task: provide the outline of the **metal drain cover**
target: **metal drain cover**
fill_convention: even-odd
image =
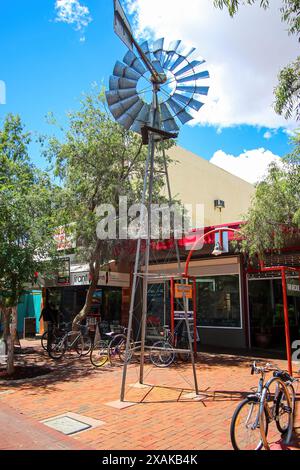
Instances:
[[[77,433],[91,428],[92,426],[89,424],[79,421],[78,420],[68,416],[61,416],[55,418],[44,421],[42,422],[46,425],[66,435],[69,435]]]

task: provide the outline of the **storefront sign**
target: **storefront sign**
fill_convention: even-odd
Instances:
[[[292,296],[300,297],[300,282],[296,279],[287,279],[287,295]]]
[[[193,295],[193,289],[192,285],[186,284],[175,284],[175,298],[183,298],[183,296],[188,299],[192,299]]]
[[[72,272],[71,275],[71,285],[76,286],[86,286],[90,285],[90,275],[88,271],[82,271],[80,272]],[[107,285],[107,272],[102,271],[101,270],[99,274],[98,285],[102,286],[103,285]]]
[[[71,276],[71,284],[75,286],[88,285],[89,285],[89,272],[83,272],[79,273],[72,273]]]
[[[130,275],[126,273],[110,272],[108,272],[108,276],[107,283],[108,286],[121,287],[129,287],[130,285]]]

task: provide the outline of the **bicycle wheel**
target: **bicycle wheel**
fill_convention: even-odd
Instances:
[[[170,343],[169,343],[165,341],[159,341],[155,343],[154,343],[150,351],[150,359],[153,364],[157,367],[166,367],[170,366],[173,362],[175,358],[175,353],[173,348]]]
[[[127,355],[126,354],[126,338],[120,342],[117,348],[119,357],[121,362],[125,363],[126,362],[130,362],[132,358],[134,350],[134,344],[133,340],[130,341],[129,348]]]
[[[84,346],[82,354],[83,356],[87,356],[90,352],[92,347],[92,341],[90,336],[88,335],[83,335],[82,338],[83,338]]]
[[[90,360],[93,366],[98,367],[96,368],[101,367],[106,364],[109,358],[107,342],[101,341],[96,342],[91,349],[90,356]]]
[[[52,341],[47,349],[47,351],[49,355],[52,359],[57,360],[61,359],[65,353],[66,349],[66,341],[64,338],[60,338],[54,337]]]
[[[84,341],[82,335],[80,335],[76,340],[75,345],[74,343],[74,348],[77,353],[79,356],[80,358],[83,355],[85,346]]]
[[[119,334],[115,336],[114,336],[110,342],[108,348],[108,350],[110,361],[112,361],[112,357],[114,357],[118,356],[121,361],[123,362],[125,361],[126,349],[126,336],[123,334]]]
[[[262,448],[263,444],[261,437],[259,421],[259,402],[251,398],[247,398],[239,403],[233,415],[230,428],[230,433],[232,445],[235,450],[259,450]],[[264,419],[265,435],[268,433],[268,421],[265,409]]]
[[[283,390],[280,391],[276,400],[275,409],[276,416],[275,420],[278,431],[283,435],[287,433],[291,424],[291,418],[293,422],[294,415],[295,403],[295,394],[294,389],[292,385],[288,385],[288,391],[290,392],[290,396],[292,404],[292,408],[289,407],[286,392]],[[292,414],[292,419],[291,417]]]
[[[41,345],[44,350],[47,351],[48,334],[48,331],[45,331],[42,336],[41,339]]]

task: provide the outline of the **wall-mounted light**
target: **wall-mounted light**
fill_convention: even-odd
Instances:
[[[217,256],[219,256],[223,254],[223,252],[224,252],[222,247],[219,242],[216,242],[215,245],[214,249],[212,253],[212,255]]]

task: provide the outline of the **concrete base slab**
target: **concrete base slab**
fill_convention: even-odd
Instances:
[[[148,389],[152,387],[151,385],[142,384],[138,382],[129,385],[130,387],[140,389]]]
[[[129,402],[125,402],[127,401],[122,402],[119,400],[118,400],[110,402],[104,404],[113,408],[120,409],[120,410],[125,409],[132,406],[136,405],[138,403]]]
[[[105,422],[71,412],[66,412],[66,413],[41,421],[41,423],[67,435],[76,434],[88,430],[94,429],[101,426],[105,424]]]
[[[195,401],[202,401],[206,399],[207,397],[206,395],[200,394],[196,394],[195,392],[192,392],[182,395],[183,400],[184,399],[191,399]]]

